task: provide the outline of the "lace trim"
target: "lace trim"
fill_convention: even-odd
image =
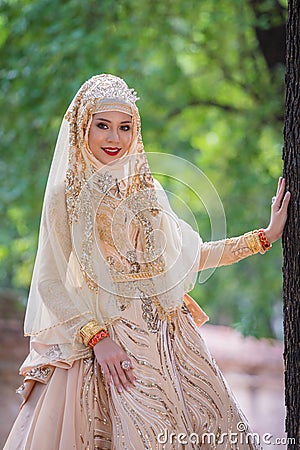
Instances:
[[[52,374],[54,370],[54,367],[42,366],[34,368],[33,368],[25,373],[25,377],[24,379],[25,381],[31,379],[33,379],[40,382],[45,383],[48,381]]]

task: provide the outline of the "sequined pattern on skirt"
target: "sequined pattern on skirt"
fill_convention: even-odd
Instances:
[[[144,300],[133,302],[124,312],[122,319],[116,320],[110,327],[111,336],[127,353],[132,360],[137,383],[129,391],[117,392],[114,386],[106,386],[100,367],[94,358],[77,360],[70,369],[55,368],[47,384],[36,382],[16,421],[5,446],[4,450],[98,450],[102,449],[121,450],[177,450],[216,449],[253,450],[259,448],[246,436],[249,432],[246,419],[238,407],[218,368],[206,347],[192,318],[186,309],[178,309],[171,322],[159,319],[155,309]],[[234,439],[229,438],[231,432]]]
[[[247,421],[238,407],[223,377],[200,335],[191,317],[186,311],[178,310],[172,322],[160,321],[153,315],[151,324],[148,316],[144,314],[140,303],[134,301],[121,320],[116,321],[110,330],[112,338],[123,347],[132,360],[137,383],[129,392],[118,393],[116,389],[105,385],[99,366],[93,359],[85,360],[83,365],[82,410],[84,418],[81,422],[88,425],[82,434],[85,449],[114,449],[118,450],[161,449],[167,450],[176,449],[255,449],[259,447],[251,443]]]

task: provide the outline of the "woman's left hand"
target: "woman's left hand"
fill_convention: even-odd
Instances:
[[[270,243],[272,243],[279,239],[282,235],[287,218],[287,210],[291,195],[289,191],[285,191],[286,180],[279,176],[277,191],[275,196],[272,201],[270,222],[268,226],[265,230],[266,237]]]

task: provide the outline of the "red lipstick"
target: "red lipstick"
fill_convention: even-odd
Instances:
[[[121,150],[121,148],[115,147],[101,147],[102,150],[107,154],[111,156],[114,156],[118,154]]]

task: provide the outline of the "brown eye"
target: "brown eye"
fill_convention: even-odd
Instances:
[[[107,124],[101,122],[97,124],[97,127],[101,129],[107,129],[108,128]]]
[[[124,131],[128,131],[132,128],[128,125],[123,125],[122,127],[121,125],[121,130]]]

